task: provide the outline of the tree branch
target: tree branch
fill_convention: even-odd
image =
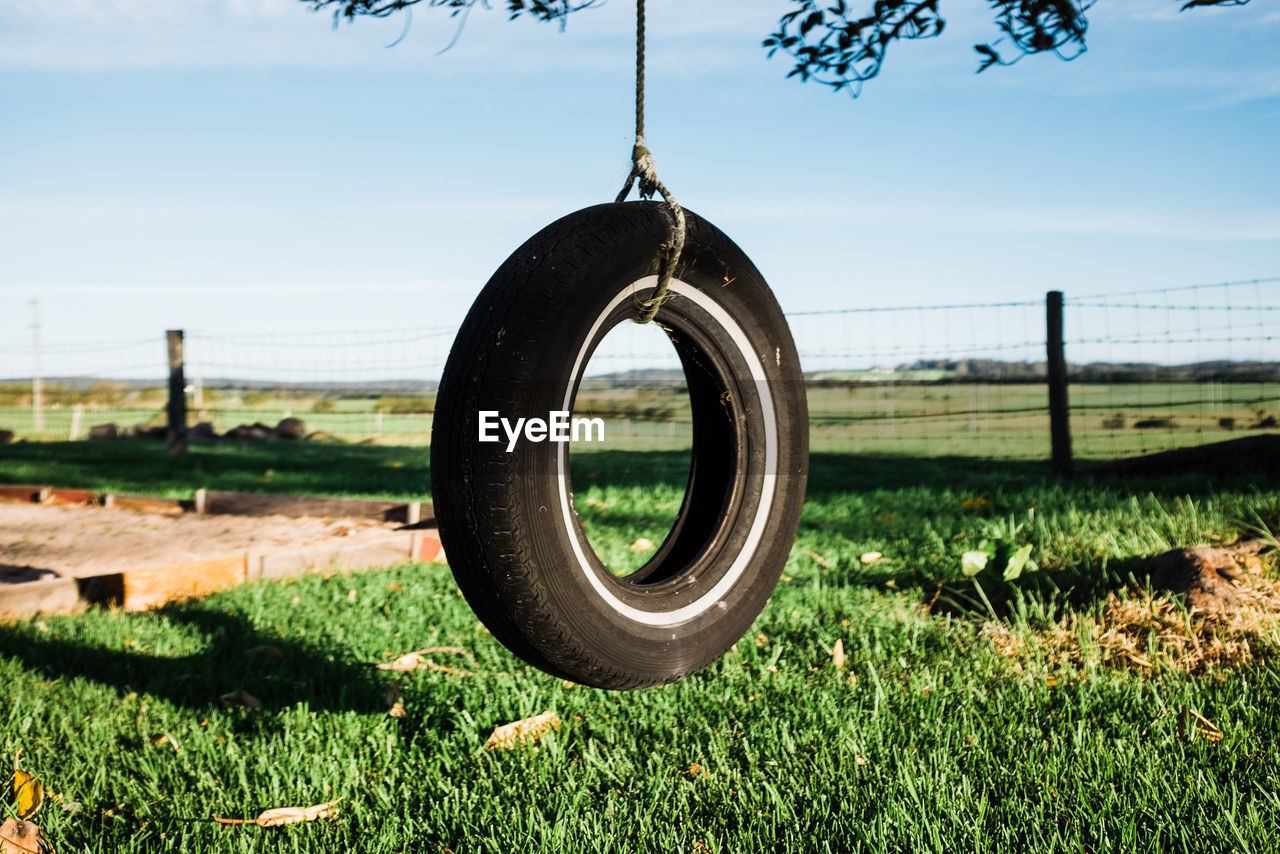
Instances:
[[[879,75],[891,42],[938,37],[946,25],[939,12],[939,0],[873,0],[867,13],[856,17],[848,0],[789,0],[791,9],[780,16],[777,31],[767,36],[762,44],[770,57],[781,51],[795,61],[787,76],[817,83],[858,96],[863,83]],[[1088,22],[1085,14],[1098,0],[987,0],[995,15],[995,23],[1002,36],[991,43],[974,45],[979,55],[978,73],[996,65],[1010,65],[1028,55],[1051,52],[1068,61],[1084,54]],[[335,24],[343,18],[352,20],[358,16],[386,17],[420,4],[448,9],[450,16],[466,16],[476,5],[490,9],[489,0],[301,0],[314,10],[333,9]],[[602,0],[504,0],[510,20],[526,15],[543,22],[556,22],[563,28],[569,14],[601,4]],[[1249,0],[1181,0],[1180,11],[1201,7],[1248,5]],[[852,0],[860,4],[869,0]]]

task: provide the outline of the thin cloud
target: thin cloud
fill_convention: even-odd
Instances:
[[[736,218],[761,221],[812,221],[818,219],[883,228],[907,228],[930,233],[1069,234],[1209,241],[1280,241],[1280,210],[1249,213],[1206,211],[1199,215],[1181,215],[1143,210],[1094,209],[1081,207],[1000,207],[958,204],[900,204],[866,205],[831,203],[819,204],[807,199],[764,203],[747,200],[719,200],[719,206],[733,211]]]
[[[218,295],[232,293],[267,294],[295,294],[330,293],[375,295],[387,293],[426,293],[456,295],[474,294],[480,286],[476,281],[459,280],[360,281],[311,282],[264,282],[153,284],[120,283],[78,284],[41,283],[37,284],[8,282],[0,286],[0,294],[77,295],[140,295],[179,294],[186,295],[207,294]]]

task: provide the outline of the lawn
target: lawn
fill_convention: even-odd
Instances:
[[[524,666],[491,639],[459,596],[447,568],[422,565],[258,583],[147,614],[96,611],[77,617],[45,617],[0,627],[0,676],[10,703],[0,714],[3,748],[56,794],[36,817],[58,851],[629,851],[1274,851],[1280,810],[1280,676],[1275,625],[1262,626],[1240,660],[1189,670],[1150,636],[1142,650],[1150,668],[1113,655],[1086,630],[1116,595],[1142,601],[1136,586],[1150,557],[1172,546],[1228,540],[1259,518],[1274,527],[1280,502],[1269,484],[1196,477],[1147,481],[1051,480],[1041,463],[817,453],[799,538],[773,601],[736,649],[702,673],[666,688],[621,694],[572,686]],[[14,446],[0,450],[0,480],[184,494],[195,486],[423,498],[428,476],[425,449],[342,445],[203,446],[186,459],[171,459],[148,443]],[[574,454],[576,497],[595,547],[613,563],[639,538],[661,539],[663,506],[678,497],[685,457],[668,452]],[[1040,568],[1023,581],[986,587],[984,600],[960,574],[961,555],[998,536],[1030,544]],[[265,808],[326,802],[342,797],[334,817],[278,829],[216,825],[209,815],[252,817]],[[488,753],[482,746],[495,725],[553,710],[563,725],[538,745]],[[462,647],[475,657],[434,659],[471,672],[391,674],[366,665],[436,644]],[[1051,627],[1074,618],[1074,655],[1045,643]],[[241,689],[262,700],[262,712],[220,705],[219,696]],[[388,716],[387,687],[398,680],[406,716]],[[245,655],[264,644],[280,649],[282,658]],[[844,670],[832,664],[836,640],[844,649]]]

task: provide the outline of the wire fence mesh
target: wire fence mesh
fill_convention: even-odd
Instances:
[[[787,315],[808,383],[812,446],[816,451],[1043,460],[1050,454],[1045,301],[1037,300],[803,311]],[[1065,297],[1065,332],[1072,439],[1077,458],[1101,460],[1230,438],[1241,431],[1275,428],[1280,411],[1280,351],[1274,322],[1280,313],[1280,279]],[[457,327],[447,326],[281,333],[187,332],[185,343],[188,418],[222,434],[244,423],[273,427],[282,417],[300,417],[313,436],[412,445],[429,439],[435,390]],[[56,343],[0,341],[0,393],[0,430],[31,439],[83,439],[96,424],[156,432],[164,425],[168,370],[163,334],[145,339]],[[610,446],[661,449],[687,447],[692,429],[679,360],[658,326],[623,323],[606,337],[587,367],[575,408],[608,421]]]
[[[1066,347],[1071,361],[1073,439],[1077,455],[1088,458],[1116,458],[1229,439],[1241,431],[1275,429],[1280,408],[1280,349],[1274,324],[1280,317],[1280,280],[1269,279],[1068,298]]]

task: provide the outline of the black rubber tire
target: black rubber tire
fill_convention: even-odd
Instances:
[[[687,241],[668,300],[654,319],[670,337],[684,366],[694,422],[690,470],[684,501],[671,532],[649,561],[633,574],[619,579],[606,570],[587,542],[574,509],[566,443],[520,441],[510,453],[505,442],[479,442],[481,410],[514,420],[570,410],[585,363],[606,332],[635,315],[635,302],[653,292],[656,248],[667,238],[670,214],[659,202],[596,205],[569,215],[534,235],[497,270],[471,308],[449,355],[436,402],[431,445],[432,494],[446,557],[466,599],[495,637],[519,657],[551,674],[601,688],[640,688],[679,680],[718,659],[749,628],[772,594],[795,537],[804,496],[808,455],[807,405],[798,357],[782,312],[760,273],[740,249],[715,227],[689,212]]]

